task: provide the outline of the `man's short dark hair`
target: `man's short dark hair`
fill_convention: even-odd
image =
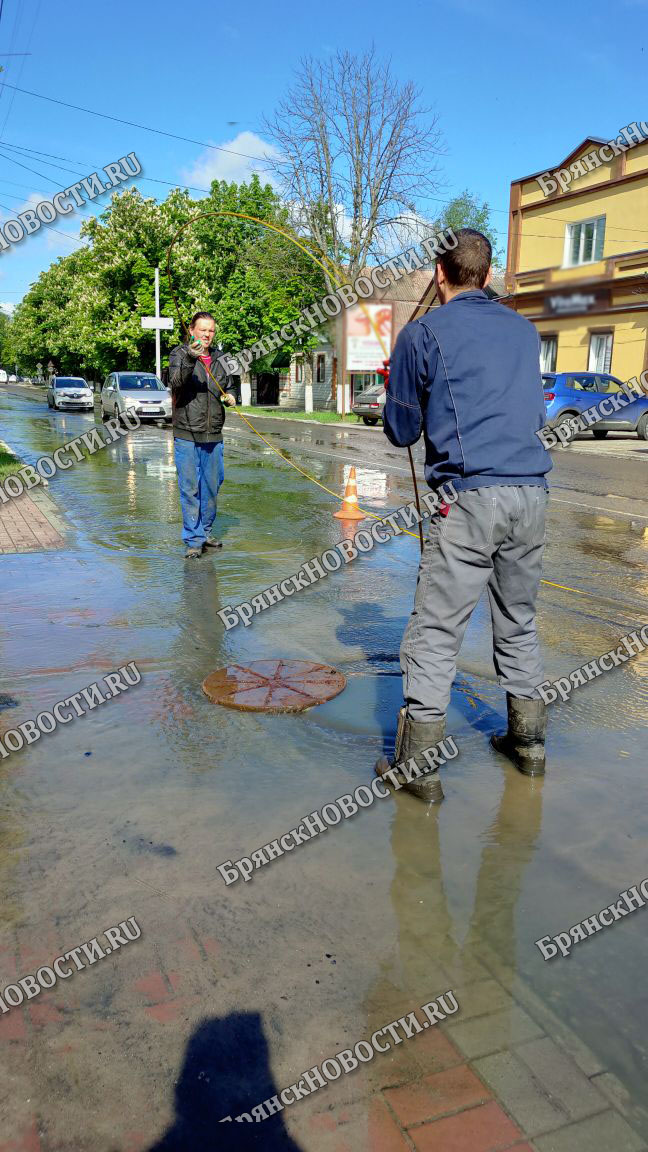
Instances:
[[[195,313],[192,318],[189,325],[190,328],[193,328],[198,321],[208,319],[215,323],[213,315],[208,312],[204,311],[200,311]]]
[[[465,228],[454,231],[458,242],[454,248],[445,252],[437,258],[443,269],[448,282],[452,287],[465,289],[476,288],[483,288],[492,260],[492,246],[487,237],[478,231],[470,228]]]

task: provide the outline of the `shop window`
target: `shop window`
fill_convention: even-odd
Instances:
[[[588,368],[589,372],[605,373],[610,373],[611,366],[613,336],[613,332],[606,332],[602,333],[591,333],[590,338]]]
[[[325,354],[318,354],[316,360],[316,382],[321,383],[325,382],[326,375],[325,368]]]
[[[556,369],[558,336],[554,335],[542,335],[540,342],[540,364],[542,372],[554,372]]]
[[[569,223],[566,228],[563,265],[570,267],[602,260],[605,230],[605,215],[576,223]]]

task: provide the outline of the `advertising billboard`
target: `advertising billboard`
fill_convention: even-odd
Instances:
[[[392,303],[387,303],[355,305],[346,311],[346,371],[375,372],[391,354],[392,332]]]

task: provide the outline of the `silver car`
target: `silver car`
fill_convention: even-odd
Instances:
[[[106,379],[102,388],[100,402],[102,418],[118,417],[127,411],[135,412],[142,419],[166,420],[170,422],[172,416],[171,395],[160,379],[151,372],[112,372]]]
[[[53,376],[47,391],[47,399],[48,407],[57,410],[79,409],[85,411],[92,411],[94,407],[94,395],[84,378]]]
[[[366,388],[355,397],[351,410],[354,414],[362,418],[365,425],[375,425],[382,420],[383,411],[385,406],[386,396],[384,383],[380,382]]]

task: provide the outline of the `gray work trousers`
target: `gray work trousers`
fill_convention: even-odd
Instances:
[[[495,486],[462,491],[446,517],[437,514],[432,518],[419,569],[414,608],[403,638],[400,654],[404,697],[411,718],[424,723],[446,715],[456,664],[467,623],[484,590],[487,586],[492,620],[494,665],[500,684],[514,697],[537,698],[536,686],[543,681],[543,669],[536,629],[535,606],[541,575],[548,493],[542,486]]]

